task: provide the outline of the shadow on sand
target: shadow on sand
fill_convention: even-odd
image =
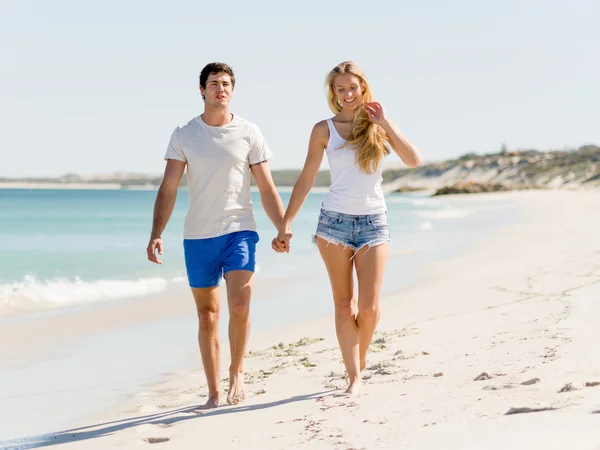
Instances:
[[[331,393],[333,391],[325,391],[317,393],[295,396],[287,399],[266,403],[237,406],[225,406],[209,410],[202,410],[199,406],[191,406],[163,412],[108,422],[30,437],[6,441],[0,441],[0,449],[28,449],[89,440],[112,434],[122,430],[146,424],[166,427],[184,421],[214,416],[260,410],[280,406],[290,403],[315,399]]]

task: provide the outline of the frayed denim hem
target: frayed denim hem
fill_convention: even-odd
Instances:
[[[325,234],[317,233],[312,236],[312,241],[315,246],[317,243],[317,238],[319,237],[326,241],[328,244],[337,245],[342,245],[344,249],[349,248],[353,250],[353,254],[350,260],[353,260],[360,250],[365,247],[368,247],[366,251],[368,251],[369,248],[377,246],[390,242],[392,238],[380,238],[374,239],[364,244],[357,248],[353,245],[349,244]]]
[[[356,251],[356,253],[366,246],[370,248],[373,247],[381,245],[387,243],[391,241],[391,238],[379,238],[368,242],[359,247]]]
[[[315,246],[317,243],[317,238],[319,237],[326,241],[328,244],[337,245],[342,245],[344,249],[349,248],[354,251],[358,250],[355,247],[340,240],[334,238],[328,235],[320,233],[315,233],[317,234],[312,235],[312,241]]]

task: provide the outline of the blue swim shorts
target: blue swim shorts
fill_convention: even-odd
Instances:
[[[224,274],[233,270],[240,270],[255,271],[256,245],[260,239],[256,231],[240,231],[213,238],[201,239],[184,239],[184,253],[187,273],[190,287],[195,288],[206,288],[218,286]]]
[[[314,238],[315,243],[318,236],[330,243],[341,244],[346,247],[350,248],[356,252],[365,246],[373,247],[390,241],[390,235],[386,213],[367,215],[352,215],[334,212],[325,210],[321,210],[318,221],[318,225]]]

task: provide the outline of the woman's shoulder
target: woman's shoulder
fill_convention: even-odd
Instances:
[[[329,140],[329,128],[326,120],[321,120],[314,125],[311,132],[310,136],[310,140],[311,144],[318,143],[325,148]]]
[[[330,123],[332,123],[335,118],[335,117],[332,118],[324,119],[318,122],[314,125],[313,130],[323,132],[328,134],[330,125]]]
[[[330,119],[325,119],[316,123],[313,127],[312,134],[317,136],[320,137],[327,139],[329,138],[329,129],[328,120]]]

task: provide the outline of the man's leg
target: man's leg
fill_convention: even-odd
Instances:
[[[199,329],[198,338],[201,356],[208,386],[208,400],[203,408],[210,408],[219,407],[221,399],[220,383],[220,347],[218,331],[220,308],[220,303],[219,286],[208,288],[192,288],[193,295],[196,304],[199,322]]]
[[[231,356],[229,387],[227,402],[230,404],[237,404],[243,402],[245,398],[243,375],[243,360],[245,353],[250,330],[250,313],[249,309],[253,277],[253,272],[246,270],[232,270],[225,273],[229,311],[230,315],[229,324],[229,336]]]

